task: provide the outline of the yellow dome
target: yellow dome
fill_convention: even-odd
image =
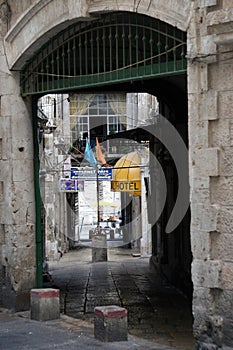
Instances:
[[[139,152],[131,152],[120,158],[115,165],[113,169],[113,178],[111,187],[113,191],[120,192],[127,192],[135,196],[141,196],[141,175],[140,166],[141,158]]]

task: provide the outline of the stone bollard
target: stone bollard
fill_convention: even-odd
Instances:
[[[114,230],[111,229],[110,232],[110,239],[114,239]]]
[[[109,306],[101,306],[95,307],[94,312],[94,334],[95,338],[101,341],[105,342],[126,341],[128,340],[127,323],[127,309],[114,305]]]
[[[47,289],[32,289],[30,294],[31,306],[31,319],[39,321],[45,321],[52,320],[60,318],[60,303],[59,299],[60,291],[57,289],[45,288]]]
[[[94,235],[94,231],[93,230],[89,230],[89,239],[92,240],[92,238]]]
[[[92,236],[92,262],[108,261],[107,260],[107,246],[106,235],[104,234],[96,234]]]

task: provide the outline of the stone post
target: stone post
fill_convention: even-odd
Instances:
[[[49,289],[32,289],[30,294],[31,300],[31,319],[39,321],[43,321],[52,320],[60,318],[60,304],[59,297],[60,293],[59,290],[55,289],[47,288]]]
[[[106,234],[99,233],[97,234],[92,235],[92,262],[108,261],[107,260],[107,247]]]
[[[103,342],[126,341],[128,340],[127,325],[127,309],[114,305],[109,306],[100,306],[95,308],[94,313],[94,332],[95,338]]]

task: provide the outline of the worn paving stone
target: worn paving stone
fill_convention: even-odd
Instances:
[[[52,266],[52,272],[55,284],[61,287],[61,295],[66,295],[65,302],[63,310],[66,315],[89,321],[93,324],[94,314],[94,307],[104,305],[117,305],[124,307],[128,310],[128,330],[130,334],[168,346],[173,346],[173,344],[177,344],[179,350],[189,350],[194,349],[194,344],[192,334],[192,320],[191,309],[188,301],[171,286],[166,282],[161,280],[160,277],[151,272],[148,259],[132,258],[122,259],[118,261],[113,261],[94,263],[83,261],[79,255],[75,264],[74,254],[72,264],[62,263],[62,258],[56,266]],[[63,270],[63,264],[65,267],[65,274]],[[115,259],[119,259],[119,255]]]

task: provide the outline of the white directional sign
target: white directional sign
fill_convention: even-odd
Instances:
[[[71,167],[71,179],[88,180],[92,180],[92,181],[97,179],[97,169],[92,168],[76,167]],[[101,168],[99,169],[98,170],[98,180],[102,181],[111,180],[112,180],[112,168]]]

